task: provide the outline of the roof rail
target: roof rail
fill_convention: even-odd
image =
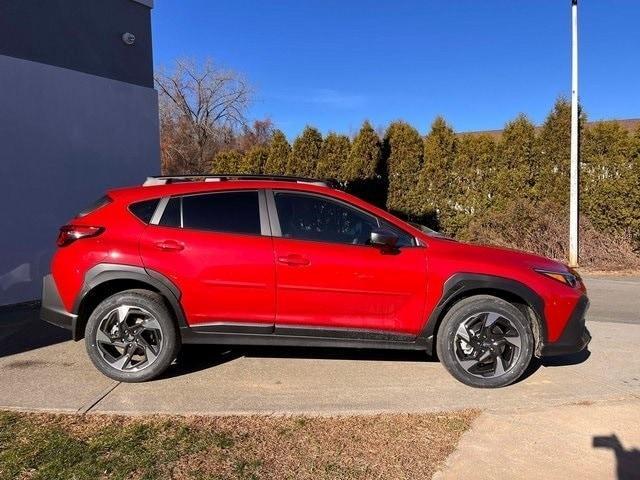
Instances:
[[[260,180],[283,181],[308,184],[336,188],[339,184],[333,180],[321,180],[312,178],[291,176],[265,175],[221,174],[223,175],[193,174],[191,175],[165,176],[151,176],[146,179],[142,186],[164,185],[167,184],[194,181],[214,182],[223,181],[248,180]]]

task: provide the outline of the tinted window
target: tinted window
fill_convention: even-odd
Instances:
[[[145,223],[149,223],[154,213],[159,202],[159,199],[154,199],[135,203],[129,206],[129,210],[137,217]]]
[[[396,246],[398,247],[415,246],[415,241],[414,237],[395,226],[381,219],[381,227],[392,232],[399,237]]]
[[[108,196],[106,195],[101,197],[82,210],[77,214],[77,217],[83,217],[108,204],[113,200]]]
[[[176,227],[181,227],[180,212],[180,197],[172,197],[166,205],[161,218],[158,224],[163,226]]]
[[[275,199],[282,235],[287,238],[362,245],[369,244],[371,230],[378,228],[376,219],[344,204],[320,197],[301,194],[287,193],[276,193]]]
[[[229,192],[201,195],[183,196],[182,202],[183,227],[192,229],[249,234],[261,234],[258,198],[258,192],[252,191],[243,191],[241,192]]]

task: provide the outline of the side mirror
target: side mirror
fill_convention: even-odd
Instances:
[[[382,247],[391,249],[395,248],[399,237],[392,232],[388,230],[382,229],[376,229],[371,232],[370,237],[370,244],[374,246]]]

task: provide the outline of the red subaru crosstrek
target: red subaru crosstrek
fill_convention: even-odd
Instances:
[[[405,222],[353,196],[315,180],[286,177],[152,177],[142,186],[113,190],[60,229],[51,274],[43,279],[42,319],[71,330],[74,341],[84,337],[89,357],[100,371],[113,379],[129,382],[147,381],[161,374],[175,358],[182,344],[191,343],[421,350],[436,355],[455,378],[473,387],[501,387],[520,378],[533,357],[582,351],[591,339],[583,318],[589,302],[580,276],[560,262],[522,252],[461,243]]]

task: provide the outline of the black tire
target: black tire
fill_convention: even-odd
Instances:
[[[438,357],[448,371],[458,380],[466,385],[478,388],[496,388],[506,386],[514,382],[523,375],[533,356],[535,342],[531,326],[525,315],[514,305],[502,299],[488,295],[477,295],[459,301],[448,311],[439,327],[437,334],[436,346]],[[520,348],[503,340],[502,352],[510,361],[508,368],[503,368],[506,362],[501,358],[489,357],[488,363],[477,363],[469,368],[473,373],[462,367],[462,363],[471,364],[478,359],[473,357],[477,352],[484,351],[489,355],[487,343],[480,345],[481,327],[477,330],[468,344],[460,339],[459,330],[463,324],[467,325],[483,321],[478,319],[490,314],[496,314],[495,318],[510,328],[508,337],[520,336],[509,339],[520,344]],[[472,349],[471,341],[478,348],[467,356],[461,347]],[[491,328],[501,329],[497,323],[482,332],[489,332]],[[502,368],[505,373],[498,373],[497,368]],[[492,344],[498,356],[498,347]],[[500,367],[495,366],[499,360]],[[494,371],[490,372],[492,366]]]
[[[89,357],[98,370],[111,379],[123,382],[143,382],[157,377],[165,371],[176,357],[180,349],[181,343],[173,317],[167,308],[161,296],[157,293],[141,289],[133,289],[117,293],[105,299],[94,309],[88,320],[85,333],[85,345]],[[104,328],[109,314],[118,316],[117,307],[131,307],[131,312],[148,314],[153,324],[153,329],[146,329],[155,341],[152,351],[139,346],[138,342],[149,340],[148,335],[145,340],[138,338],[142,334],[132,335],[132,344],[122,348],[119,346],[117,350],[107,342],[102,342],[98,345],[99,328]],[[107,359],[117,358],[120,349],[126,352],[134,351],[140,354],[130,358],[142,358],[144,353],[144,360],[140,362],[137,370],[120,369],[113,366],[118,362],[110,363]],[[152,354],[146,355],[146,351],[153,352],[154,357],[150,360]],[[124,345],[124,341],[117,340],[117,345]],[[101,339],[105,338],[101,329]],[[135,323],[135,317],[129,323]],[[114,319],[111,323],[120,323]],[[150,340],[146,345],[154,343]],[[127,365],[132,365],[131,359]],[[110,356],[114,351],[116,355]]]

